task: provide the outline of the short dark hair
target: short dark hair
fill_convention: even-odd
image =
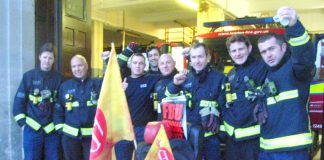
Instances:
[[[190,50],[193,49],[200,48],[198,47],[203,47],[205,52],[206,56],[209,54],[209,50],[207,46],[203,43],[199,43],[201,42],[197,43],[194,43],[191,48]]]
[[[44,52],[48,52],[53,53],[53,54],[55,58],[56,50],[56,49],[52,43],[48,42],[44,44],[40,47],[39,52],[39,56]]]
[[[130,61],[134,60],[133,59],[133,57],[138,56],[138,57],[142,57],[144,60],[145,62],[145,56],[141,53],[135,53],[130,57]]]
[[[261,43],[262,43],[272,38],[275,38],[276,39],[276,43],[279,45],[283,45],[281,44],[286,43],[286,40],[284,36],[282,35],[281,35],[274,33],[267,33],[267,34],[260,36],[258,40],[258,44]]]
[[[158,51],[158,52],[160,56],[160,51],[158,47],[154,46],[148,46],[146,50],[147,55],[148,53],[149,52],[155,49]]]
[[[230,45],[233,43],[238,42],[244,42],[247,47],[248,47],[252,44],[251,43],[248,37],[242,34],[238,34],[234,35],[230,37],[227,38],[226,42],[226,46],[228,50],[230,49]]]

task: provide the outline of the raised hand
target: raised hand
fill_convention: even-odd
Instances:
[[[101,53],[101,57],[103,61],[107,60],[110,56],[110,51],[105,51]]]
[[[138,44],[135,42],[130,42],[127,47],[129,49],[133,52],[137,52],[138,48],[139,48],[139,44]]]
[[[297,15],[296,10],[290,7],[285,6],[280,8],[277,11],[277,15],[278,17],[283,19],[284,18],[289,20],[288,26],[290,26],[290,27],[296,24],[297,20],[298,20],[298,16]]]
[[[125,77],[122,83],[122,86],[124,90],[126,90],[128,86],[127,79],[126,77]]]
[[[186,79],[186,74],[182,73],[179,73],[175,75],[173,79],[173,83],[176,85],[181,85]]]

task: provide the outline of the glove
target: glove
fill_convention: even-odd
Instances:
[[[268,116],[267,110],[265,105],[257,104],[254,108],[253,112],[254,120],[254,121],[259,123],[260,124],[265,124],[266,122],[266,120]]]
[[[201,116],[201,123],[204,130],[210,132],[217,133],[219,130],[220,123],[219,118],[219,113],[215,107],[203,107],[199,112]]]
[[[139,44],[138,44],[135,42],[130,42],[127,47],[129,49],[134,52],[137,52],[139,48]]]

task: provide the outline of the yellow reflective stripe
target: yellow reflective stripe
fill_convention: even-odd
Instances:
[[[184,94],[188,97],[190,98],[187,98],[188,106],[190,109],[192,105],[192,95],[189,91],[188,93]]]
[[[226,130],[225,131],[225,127],[222,123],[222,125],[220,125],[220,131],[221,131],[225,132]]]
[[[65,107],[69,108],[70,107],[79,107],[79,102],[77,101],[73,102],[66,102]]]
[[[35,100],[38,100],[34,98],[36,97],[32,95],[27,96],[30,98],[28,99],[34,103],[35,102],[36,104],[37,101]]]
[[[76,137],[77,136],[78,136],[79,129],[77,128],[72,127],[66,124],[63,125],[63,130],[62,131]]]
[[[188,93],[184,94],[190,98],[192,98],[192,94],[190,93]]]
[[[19,114],[14,117],[15,121],[19,121],[21,119],[26,118],[26,115],[24,113],[20,113],[22,114]]]
[[[274,97],[271,97],[267,98],[267,105],[271,105],[281,101],[290,99],[297,98],[299,96],[298,91],[299,90],[292,90],[288,91],[282,92],[280,94]]]
[[[63,124],[61,122],[60,124],[56,124],[55,126],[55,130],[59,130],[59,129],[63,128]]]
[[[42,101],[42,97],[41,96],[37,97],[33,95],[29,95],[29,100],[33,102],[33,104],[36,104]]]
[[[92,135],[93,131],[93,128],[81,128],[81,135],[83,136],[87,136]]]
[[[127,62],[129,57],[126,56],[122,54],[119,54],[118,57],[119,58],[124,61]]]
[[[171,94],[166,87],[165,95],[168,97],[174,97],[180,95],[178,93],[176,94]]]
[[[91,107],[92,106],[96,106],[96,104],[93,104],[92,101],[87,101],[87,106]]]
[[[38,131],[41,127],[41,126],[38,122],[31,118],[27,116],[26,119],[26,124],[28,125],[36,131]]]
[[[248,90],[246,90],[245,93],[245,98],[249,97],[249,95],[253,94],[253,92]]]
[[[245,128],[239,128],[235,129],[234,134],[235,132],[235,137],[238,138],[242,138],[252,136],[261,134],[260,133],[260,125],[257,125],[253,126]]]
[[[38,131],[41,127],[41,126],[38,122],[31,118],[27,116],[26,119],[26,124],[28,125],[36,131]],[[47,133],[49,133],[54,130],[54,125],[52,121],[51,123],[50,123],[44,127],[43,126],[43,130]]]
[[[218,103],[215,101],[201,100],[200,103],[200,107],[216,107],[214,108],[218,107]]]
[[[322,82],[320,83],[311,85],[310,88],[310,94],[317,94],[324,93],[324,82]]]
[[[243,92],[245,93],[245,97],[249,97],[248,96],[250,92],[251,91],[246,90],[248,91]]]
[[[72,108],[72,102],[66,102],[65,105],[66,108]]]
[[[73,102],[67,102],[66,101],[65,106],[69,112],[70,111],[72,110],[72,107],[79,107],[79,102],[77,101]]]
[[[230,91],[231,90],[231,86],[230,83],[225,83],[225,91]]]
[[[237,99],[237,95],[238,94],[234,93],[230,96],[232,96],[232,99],[233,101]]]
[[[227,132],[229,136],[232,136],[234,132],[234,127],[230,125],[225,121],[222,123],[224,123],[224,127],[226,132]]]
[[[245,92],[244,90],[245,98],[248,98],[249,94],[253,94],[253,92],[248,90],[246,90]],[[236,93],[233,93],[232,92],[231,97],[233,101],[237,99],[237,94]],[[261,89],[261,86],[259,86],[255,89]],[[227,94],[226,95],[227,97]]]
[[[231,92],[230,94],[231,88],[231,87],[230,83],[225,83],[226,98],[227,103],[228,102],[232,102],[233,101],[232,96]]]
[[[152,95],[153,99],[153,104],[155,112],[156,111],[158,110],[159,103],[158,99],[158,95],[155,91]]]
[[[278,149],[282,148],[293,147],[301,146],[311,144],[312,142],[312,137],[311,133],[301,133],[303,134],[299,134],[288,136],[278,138],[270,139],[260,138],[260,147],[266,150]]]
[[[43,126],[43,130],[47,133],[50,133],[51,132],[55,129],[54,124],[52,121],[51,123],[50,123],[44,127]]]
[[[72,103],[72,107],[79,107],[79,103],[80,102],[76,101]]]
[[[204,137],[208,137],[216,134],[212,132],[206,132],[204,135]]]
[[[303,35],[299,37],[293,38],[292,37],[289,41],[289,44],[292,46],[299,46],[305,44],[309,41],[310,38],[306,30]]]
[[[232,102],[233,101],[232,96],[232,94],[230,93],[226,93],[226,101],[228,102]]]

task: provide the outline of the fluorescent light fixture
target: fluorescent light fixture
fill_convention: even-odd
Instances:
[[[193,0],[176,0],[181,3],[182,3],[182,4],[187,6],[191,8],[192,8],[192,9],[197,11],[199,7],[198,3]]]
[[[236,29],[232,26],[225,26],[223,27],[224,31],[231,31]]]

